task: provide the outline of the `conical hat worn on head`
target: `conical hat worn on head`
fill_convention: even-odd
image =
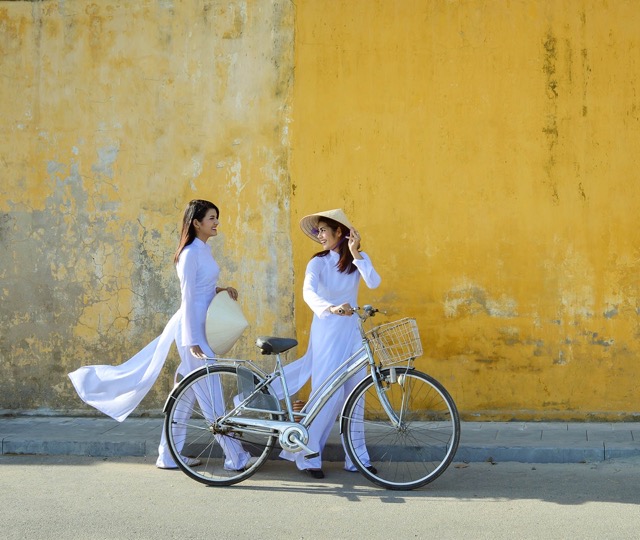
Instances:
[[[244,315],[238,302],[232,299],[229,295],[227,291],[220,291],[214,298],[208,308],[205,329],[207,340],[212,350],[218,355],[223,355],[229,351],[240,337],[249,324]]]
[[[353,228],[353,225],[352,225],[342,209],[332,209],[305,216],[300,220],[300,225],[304,233],[316,242],[320,242],[317,236],[317,226],[322,217],[328,218],[338,222],[349,229]]]

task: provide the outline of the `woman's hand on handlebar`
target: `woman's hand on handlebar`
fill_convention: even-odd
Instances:
[[[365,305],[361,307],[356,307],[352,308],[354,312],[357,312],[357,314],[363,322],[370,317],[374,317],[376,313],[387,313],[384,311],[382,311],[370,305]]]
[[[348,303],[344,303],[337,306],[331,306],[329,309],[330,313],[340,316],[351,316],[354,312],[354,308]]]

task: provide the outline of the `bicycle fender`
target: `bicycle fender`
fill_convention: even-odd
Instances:
[[[342,435],[344,432],[346,420],[345,413],[346,406],[352,396],[361,386],[369,384],[373,379],[373,374],[368,374],[361,382],[354,387],[345,400],[342,407],[340,415],[340,434]],[[415,367],[399,366],[391,366],[385,368],[379,369],[379,373],[383,378],[389,374],[392,368],[396,369],[396,373],[405,373],[409,371],[415,371]]]

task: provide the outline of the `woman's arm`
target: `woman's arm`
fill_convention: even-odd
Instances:
[[[308,264],[305,273],[303,288],[303,299],[318,317],[327,317],[329,313],[328,309],[332,307],[332,304],[317,293],[320,279],[320,271],[322,267],[322,262],[320,258],[314,257]]]
[[[376,288],[381,284],[381,279],[373,267],[372,263],[367,255],[359,251],[361,240],[360,233],[351,227],[349,235],[348,246],[354,259],[353,263],[357,267],[366,285],[371,289]]]
[[[350,303],[345,303],[338,305],[333,304],[318,294],[319,274],[323,264],[321,258],[315,258],[311,260],[307,266],[303,288],[303,298],[308,305],[319,318],[323,318],[329,316],[330,314],[342,316],[350,316],[354,313]]]
[[[196,285],[198,261],[197,252],[190,249],[185,249],[181,254],[178,263],[178,268],[180,279],[181,292],[182,314],[181,328],[182,332],[182,345],[190,347],[198,343],[193,331],[197,316],[193,309],[196,291]]]
[[[178,265],[180,279],[182,302],[182,320],[181,324],[182,336],[182,346],[187,346],[194,357],[205,360],[208,356],[197,342],[198,341],[193,332],[196,316],[193,309],[196,286],[198,262],[198,253],[192,250],[185,250],[181,253]]]
[[[362,259],[354,259],[354,265],[357,267],[360,274],[368,288],[373,289],[378,287],[381,282],[381,278],[374,268],[369,257],[363,252],[361,252]]]

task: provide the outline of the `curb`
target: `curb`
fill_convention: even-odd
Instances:
[[[453,462],[585,463],[636,457],[640,456],[640,423],[526,423],[462,422],[461,441]],[[131,418],[121,423],[105,417],[0,416],[0,455],[37,455],[109,457],[157,457],[163,417]],[[337,424],[323,450],[323,459],[332,462],[345,460]],[[278,459],[279,450],[274,450],[270,459]]]

